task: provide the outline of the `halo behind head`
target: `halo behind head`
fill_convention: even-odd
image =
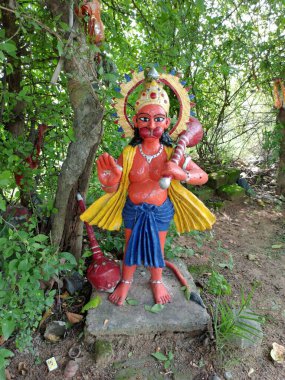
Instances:
[[[139,104],[135,104],[136,113],[142,107],[147,104],[157,104],[163,107],[168,115],[169,109],[169,99],[167,93],[163,90],[162,85],[163,84],[170,88],[176,96],[179,102],[180,106],[178,119],[175,125],[171,129],[169,133],[174,141],[182,131],[186,129],[186,123],[188,122],[190,114],[190,103],[187,91],[180,82],[178,77],[168,74],[160,74],[154,69],[152,69],[145,75],[143,71],[138,73],[134,72],[132,78],[126,83],[121,84],[120,89],[122,97],[116,99],[115,107],[119,118],[118,123],[124,129],[125,137],[133,137],[134,132],[134,128],[127,114],[127,104],[130,94],[141,84],[145,82],[146,89],[156,88],[155,91],[150,90],[150,95],[153,91],[156,95],[155,99],[150,100],[147,96],[143,97],[143,91],[142,91],[138,100]],[[165,97],[157,96],[160,91],[167,95],[165,106],[159,102]]]

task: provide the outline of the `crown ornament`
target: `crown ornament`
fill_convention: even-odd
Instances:
[[[168,95],[162,86],[167,86],[173,91],[177,98],[180,106],[178,119],[169,132],[173,140],[176,140],[179,134],[186,129],[186,124],[189,120],[191,105],[190,107],[189,95],[187,90],[180,81],[179,77],[171,74],[159,73],[153,67],[152,69],[138,72],[132,72],[132,78],[128,76],[127,82],[120,85],[120,92],[122,96],[115,100],[114,107],[116,109],[118,118],[118,123],[123,129],[126,137],[133,137],[134,131],[134,127],[130,119],[127,114],[127,110],[128,98],[139,85],[144,84],[144,88],[141,92],[135,104],[135,111],[137,112],[144,106],[150,104],[156,104],[162,106],[168,116],[170,103]]]

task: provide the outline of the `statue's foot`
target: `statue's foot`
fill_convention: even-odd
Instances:
[[[129,289],[132,283],[132,279],[131,281],[127,280],[121,280],[120,282],[112,294],[108,297],[109,301],[118,306],[122,306],[128,294]]]
[[[158,280],[150,280],[150,282],[154,298],[156,304],[165,304],[171,302],[171,297],[169,293],[165,287],[162,281]]]

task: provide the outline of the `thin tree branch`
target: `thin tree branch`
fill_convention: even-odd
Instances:
[[[39,25],[44,29],[46,30],[51,34],[55,36],[58,40],[62,41],[62,39],[60,35],[51,29],[46,25],[37,19],[27,14],[22,12],[21,15],[22,16],[25,18],[29,19],[35,22]],[[14,10],[10,8],[5,7],[1,5],[0,4],[0,9],[2,9],[6,11],[14,13],[17,17],[17,11]]]

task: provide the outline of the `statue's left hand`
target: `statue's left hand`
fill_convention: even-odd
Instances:
[[[161,173],[163,177],[170,177],[176,180],[183,181],[185,181],[186,178],[186,174],[184,170],[176,164],[170,161],[168,161],[165,165]]]

